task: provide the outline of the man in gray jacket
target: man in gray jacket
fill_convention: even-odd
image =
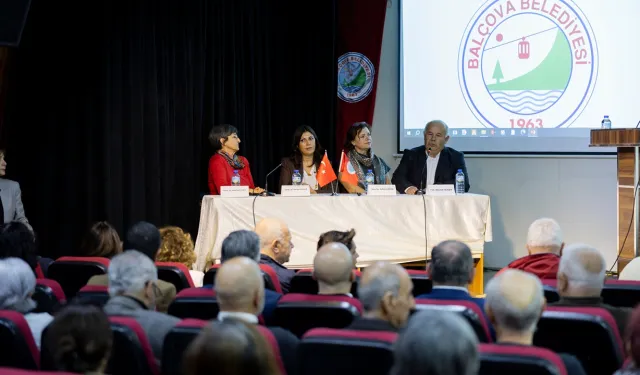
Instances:
[[[165,336],[181,319],[155,311],[156,298],[158,294],[157,279],[157,270],[155,265],[148,256],[134,250],[128,250],[112,258],[108,270],[110,299],[104,307],[104,311],[109,315],[133,317],[141,326],[147,336],[155,357],[159,361],[162,355],[162,349]]]
[[[13,221],[18,221],[25,224],[30,229],[32,229],[26,217],[21,197],[21,190],[18,182],[4,178],[6,171],[7,164],[5,160],[5,152],[0,149],[0,202],[3,212],[3,220],[0,224],[7,223]]]

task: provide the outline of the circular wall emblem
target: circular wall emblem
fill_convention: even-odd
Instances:
[[[346,102],[353,103],[358,102],[366,98],[373,88],[375,69],[373,64],[367,57],[360,53],[353,52],[349,52],[339,57],[338,62],[338,97]]]
[[[518,127],[569,127],[580,115],[589,101],[597,80],[598,58],[596,41],[589,22],[573,0],[489,0],[482,5],[469,24],[462,39],[459,52],[459,80],[466,102],[477,119],[487,127],[511,128]]]

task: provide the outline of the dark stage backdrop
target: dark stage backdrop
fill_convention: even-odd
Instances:
[[[303,123],[314,127],[330,154],[334,155],[336,89],[335,46],[337,0],[277,1],[255,0],[107,0],[58,2],[34,0],[20,48],[13,52],[2,139],[8,150],[8,177],[21,182],[26,212],[40,238],[44,255],[55,256],[74,253],[84,232],[94,220],[108,220],[122,233],[133,222],[144,219],[159,225],[182,225],[196,237],[200,195],[206,191],[207,162],[212,152],[206,138],[212,124],[231,123],[240,129],[241,153],[249,158],[256,183],[264,188],[264,175],[291,151],[292,129]],[[278,173],[269,182],[276,189]]]

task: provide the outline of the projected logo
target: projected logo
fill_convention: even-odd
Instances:
[[[568,127],[580,116],[591,96],[597,79],[598,61],[596,41],[588,21],[574,2],[569,0],[491,0],[486,2],[474,16],[467,28],[461,42],[459,54],[459,80],[463,94],[472,113],[487,127],[511,128],[520,127]]]
[[[373,83],[375,72],[374,64],[363,54],[354,52],[349,52],[339,57],[338,62],[338,97],[346,102],[353,103],[358,102],[366,98],[373,88]]]

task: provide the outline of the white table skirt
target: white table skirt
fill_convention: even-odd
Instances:
[[[194,248],[198,257],[193,269],[203,271],[206,265],[207,258],[216,260],[220,258],[222,241],[232,231],[243,229],[253,230],[255,212],[255,223],[266,217],[276,217],[285,221],[291,230],[294,247],[290,259],[286,266],[292,268],[306,268],[312,266],[319,235],[327,231],[355,229],[356,235],[354,239],[359,255],[358,265],[363,266],[375,261],[405,262],[423,260],[429,257],[431,248],[443,240],[452,239],[463,241],[476,253],[483,253],[484,243],[492,240],[490,197],[485,195],[467,194],[456,196],[423,196],[402,195],[392,196],[361,196],[345,194],[339,196],[317,195],[306,197],[288,197],[278,196],[266,197],[226,198],[211,195],[203,197],[197,241]],[[427,224],[427,237],[425,240],[425,208]]]

